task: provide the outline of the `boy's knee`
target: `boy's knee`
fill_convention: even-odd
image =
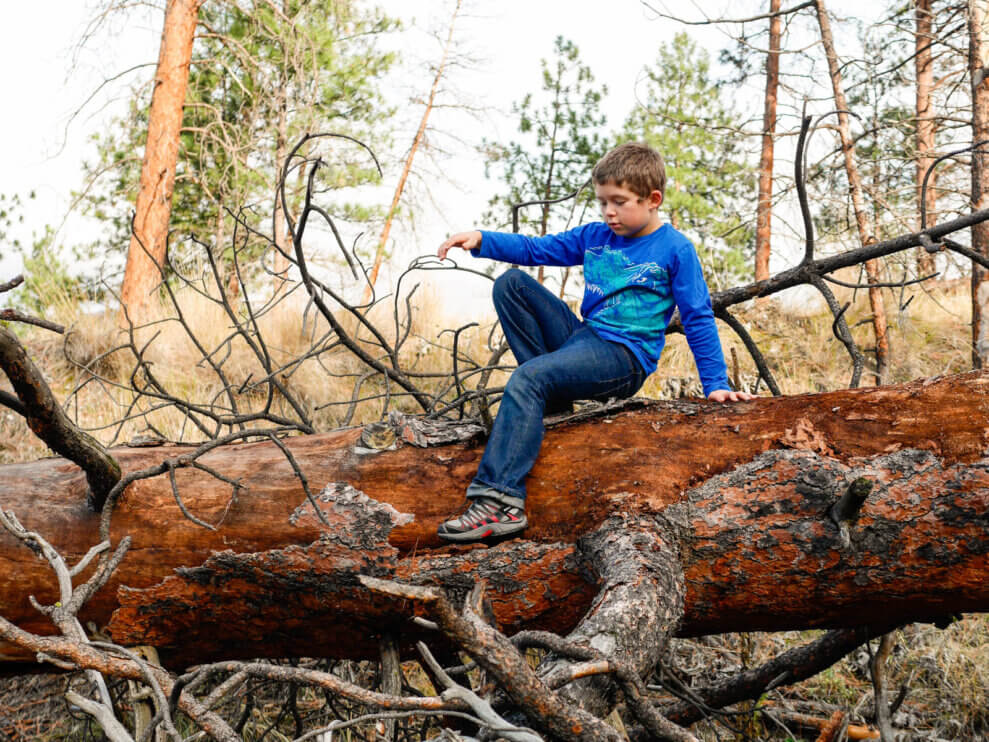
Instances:
[[[515,293],[525,281],[528,275],[518,268],[510,268],[499,276],[495,281],[492,289],[494,302],[498,302],[507,295]]]
[[[513,371],[505,387],[505,394],[513,396],[529,396],[538,395],[541,390],[540,375],[536,373],[526,364],[523,364]]]

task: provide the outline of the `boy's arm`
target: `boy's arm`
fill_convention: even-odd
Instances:
[[[720,402],[754,399],[755,395],[731,390],[727,374],[727,370],[711,305],[709,291],[693,246],[686,242],[677,251],[672,286],[674,300],[679,308],[681,321],[701,379],[705,395],[710,399]]]
[[[476,230],[455,234],[442,243],[437,252],[438,257],[444,259],[451,248],[458,247],[471,251],[475,257],[483,257],[528,266],[536,265],[569,266],[582,264],[584,255],[584,247],[582,238],[583,226],[562,233],[535,238],[517,234]]]

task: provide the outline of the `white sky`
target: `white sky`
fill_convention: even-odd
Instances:
[[[496,111],[508,112],[512,102],[540,86],[539,59],[551,56],[554,36],[561,35],[574,41],[599,82],[608,84],[609,94],[605,104],[610,126],[618,126],[635,103],[635,82],[642,67],[655,59],[658,44],[669,39],[683,26],[655,18],[638,0],[611,0],[607,3],[578,0],[465,0],[465,12],[457,32],[458,43],[477,61],[471,70],[460,73],[452,82],[491,110],[478,121],[435,113],[433,124],[457,129],[467,142],[445,167],[454,184],[437,183],[434,193],[436,207],[420,214],[416,235],[405,235],[411,254],[431,252],[448,232],[473,227],[498,184],[484,179],[480,155],[470,146],[485,138],[507,140],[515,135],[515,121]],[[0,194],[36,192],[36,199],[25,206],[26,226],[18,233],[23,241],[49,224],[60,228],[58,241],[69,244],[92,228],[74,217],[63,223],[73,189],[80,186],[79,166],[87,151],[88,138],[106,124],[114,105],[101,93],[72,120],[69,115],[81,106],[103,80],[139,64],[156,61],[162,14],[146,12],[100,36],[75,58],[72,52],[93,12],[94,0],[36,0],[30,3],[6,3],[0,25],[0,93],[8,105],[0,122]],[[406,21],[407,28],[445,28],[452,3],[424,0],[379,0],[377,4]],[[409,55],[419,59],[435,59],[439,47],[423,33],[413,30],[406,34]],[[723,32],[711,27],[693,27],[688,30],[714,57],[727,40]],[[21,264],[8,245],[0,245],[0,281],[15,275]],[[716,15],[722,2],[709,0],[694,5]],[[757,110],[741,111],[745,116],[762,117],[758,90],[751,103]],[[123,82],[149,78],[150,67],[123,77]],[[424,71],[418,81],[425,91],[428,74]],[[120,84],[107,86],[119,95]]]
[[[138,64],[154,62],[157,56],[161,14],[135,18],[109,35],[104,34],[75,60],[72,51],[93,12],[93,0],[36,0],[30,3],[5,3],[0,30],[0,92],[8,105],[0,123],[0,193],[25,195],[33,189],[37,198],[24,209],[29,225],[19,233],[23,241],[47,223],[59,226],[70,202],[70,191],[80,185],[79,165],[87,150],[87,138],[105,124],[112,109],[101,94],[73,120],[68,119],[104,79]],[[472,72],[460,75],[456,82],[484,105],[507,111],[512,101],[540,85],[538,60],[551,54],[553,38],[560,34],[575,41],[598,79],[612,89],[608,100],[611,122],[618,123],[631,108],[636,73],[655,56],[656,43],[673,35],[668,23],[647,19],[647,12],[637,0],[613,0],[607,4],[558,0],[465,0],[465,13],[458,27],[458,40],[478,62]],[[465,146],[462,158],[450,163],[455,178],[465,178],[454,191],[458,208],[444,207],[438,219],[422,219],[418,237],[427,246],[450,230],[472,226],[496,184],[483,181],[479,155]],[[387,0],[377,3],[388,11],[424,28],[445,26],[451,3],[419,0]],[[479,122],[461,121],[467,140],[514,136],[514,122],[491,114]],[[437,48],[423,33],[409,32],[414,57],[434,58]],[[8,245],[0,245],[0,280],[20,268]],[[60,232],[61,241],[72,242],[72,232],[86,227],[71,221]],[[123,80],[147,79],[149,68],[127,75]],[[436,126],[444,126],[439,114],[435,116]]]

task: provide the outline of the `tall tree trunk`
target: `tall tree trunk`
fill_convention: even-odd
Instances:
[[[932,16],[932,0],[916,0],[915,15],[916,129],[917,161],[917,179],[916,183],[918,212],[917,230],[921,229],[920,218],[921,209],[926,209],[926,225],[934,224],[936,204],[935,184],[936,180],[935,173],[931,172],[926,193],[923,189],[924,178],[934,159],[936,125],[932,107],[931,95],[934,83]],[[917,269],[919,276],[928,275],[936,270],[934,258],[924,247],[917,249]]]
[[[124,280],[121,289],[121,311],[119,322],[123,327],[129,321],[138,325],[153,316],[156,309],[156,289],[162,278],[162,268],[166,257],[167,239],[185,99],[198,13],[202,0],[169,0],[166,6],[160,51],[150,109],[147,140],[135,210],[134,225],[127,256]]]
[[[989,23],[989,3],[985,0],[968,0],[969,64],[972,92],[972,135],[974,143],[989,139],[989,44],[987,23]],[[989,365],[989,273],[973,263],[972,280],[972,360],[974,368],[983,368]],[[973,210],[986,206],[987,158],[985,147],[972,152],[971,165],[971,200]],[[971,248],[982,255],[989,255],[989,225],[981,224],[971,228]]]
[[[450,22],[440,61],[437,67],[420,123],[415,135],[394,192],[392,201],[378,242],[372,267],[368,277],[368,283],[362,303],[367,303],[370,299],[384,256],[391,227],[399,205],[416,154],[425,136],[428,120],[432,112],[436,95],[445,70],[453,38],[455,22],[461,7],[462,0],[457,0]]]
[[[283,60],[281,73],[278,83],[278,89],[274,92],[277,115],[274,160],[274,169],[276,176],[272,222],[272,238],[276,247],[273,258],[272,265],[274,288],[276,292],[283,287],[291,264],[289,259],[292,249],[287,233],[287,223],[280,194],[282,171],[288,152],[288,90],[290,77],[287,60]],[[287,20],[291,19],[290,0],[283,0],[282,12]]]
[[[771,249],[771,222],[774,154],[774,137],[776,124],[777,95],[779,80],[779,70],[781,43],[781,20],[779,15],[773,15],[770,21],[769,46],[766,64],[766,80],[764,114],[758,190],[755,267],[755,281],[767,280],[770,275],[769,268]],[[779,13],[781,0],[770,0],[770,13]]]
[[[871,230],[863,200],[863,190],[861,178],[854,157],[854,145],[850,131],[848,107],[842,84],[839,64],[824,0],[816,0],[815,3],[823,45],[827,59],[835,103],[838,110],[838,128],[841,141],[845,167],[859,238],[863,246],[875,242],[876,237]],[[876,284],[880,282],[878,260],[866,261],[866,271],[869,285],[869,296],[876,347],[876,357],[877,361],[876,380],[878,384],[884,383],[888,372],[889,354],[888,324],[881,290]]]

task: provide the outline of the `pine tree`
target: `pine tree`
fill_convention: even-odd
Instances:
[[[596,86],[591,69],[581,63],[578,46],[559,35],[555,40],[552,58],[541,60],[542,84],[539,92],[527,94],[513,106],[513,114],[518,116],[518,131],[523,137],[505,144],[484,142],[487,173],[500,168],[506,190],[491,199],[485,221],[502,226],[510,224],[511,205],[528,201],[557,199],[579,188],[588,181],[592,167],[607,148],[599,132],[607,119],[600,109],[606,86]],[[572,220],[575,202],[569,201],[558,205],[545,204],[523,210],[519,214],[520,229],[540,235],[565,228]],[[578,208],[591,202],[589,196],[576,203]],[[539,268],[540,281],[544,280],[544,270]]]
[[[667,182],[664,209],[672,224],[693,240],[708,270],[708,280],[717,287],[732,283],[751,274],[754,228],[739,215],[749,213],[755,197],[755,171],[741,145],[741,123],[734,114],[721,89],[711,76],[709,55],[684,33],[678,33],[671,43],[660,46],[655,64],[644,71],[645,84],[638,94],[641,104],[626,120],[621,139],[644,141],[661,152],[666,162]]]
[[[170,228],[179,235],[194,234],[221,256],[230,250],[231,212],[247,207],[243,215],[263,236],[252,237],[255,252],[269,247],[269,238],[286,248],[284,220],[275,198],[282,163],[292,143],[306,132],[323,131],[351,135],[377,148],[387,145],[389,109],[379,92],[379,81],[395,60],[394,54],[378,49],[380,37],[395,27],[395,22],[377,11],[361,11],[354,2],[336,0],[263,2],[243,1],[206,5],[201,9],[183,117]],[[92,250],[112,254],[127,239],[137,182],[133,152],[141,150],[146,129],[146,93],[135,90],[129,113],[98,137],[98,159],[88,165],[87,180],[110,172],[82,197],[85,210],[109,223],[108,235]],[[355,147],[342,145],[330,152],[327,189],[355,186],[378,177],[365,154]],[[372,212],[352,203],[338,203],[333,210],[344,217],[363,218]],[[172,261],[184,259],[176,242]],[[300,181],[295,178],[289,185],[295,189]]]

